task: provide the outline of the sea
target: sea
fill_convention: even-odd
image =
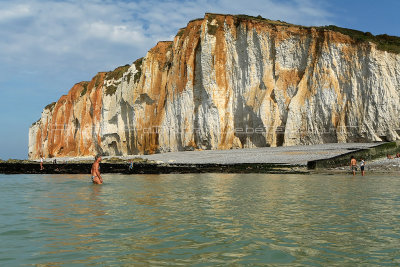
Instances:
[[[325,175],[265,174],[209,174],[130,175],[104,174],[104,185],[91,185],[89,175],[0,175],[0,266],[143,266],[368,266],[400,266],[400,174],[367,174],[363,177],[344,174]]]

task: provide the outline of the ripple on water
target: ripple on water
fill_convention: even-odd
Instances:
[[[400,255],[398,247],[400,239],[400,200],[398,196],[400,181],[392,177],[367,177],[360,179],[343,176],[239,174],[196,174],[184,175],[173,174],[169,175],[104,175],[106,186],[94,186],[88,183],[86,176],[74,175],[1,176],[0,203],[7,203],[0,208],[0,238],[0,265],[14,266],[27,264],[50,265],[193,265],[198,266],[221,265],[307,265],[316,266],[337,265],[400,265]]]
[[[0,236],[20,236],[27,235],[33,232],[29,230],[10,230],[8,231],[2,232],[1,231]]]

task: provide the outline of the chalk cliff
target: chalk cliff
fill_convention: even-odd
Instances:
[[[343,142],[378,141],[399,139],[400,91],[400,54],[391,46],[397,37],[375,37],[370,34],[353,31],[347,32],[337,27],[303,27],[282,22],[244,16],[206,14],[205,18],[192,21],[184,28],[180,30],[172,42],[160,42],[142,58],[137,60],[131,65],[120,67],[111,72],[98,74],[89,82],[78,83],[55,103],[45,108],[40,119],[29,128],[29,158],[36,159],[42,154],[47,157],[94,155],[100,153],[111,155],[137,154],[200,149],[221,149]]]

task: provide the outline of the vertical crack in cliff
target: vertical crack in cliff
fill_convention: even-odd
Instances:
[[[277,65],[276,58],[277,54],[276,47],[276,34],[275,30],[269,32],[269,39],[268,37],[269,43],[269,49],[270,47],[269,56],[270,54],[269,58],[272,63],[272,76],[274,81],[276,82],[276,63]]]
[[[204,129],[206,117],[205,116],[206,104],[210,101],[210,97],[204,87],[203,82],[204,81],[201,58],[201,51],[202,49],[200,41],[195,49],[194,76],[193,94],[194,108],[194,122],[193,132],[194,140],[196,148],[207,149],[211,149],[211,145],[209,141],[211,137],[206,135],[206,129]]]
[[[133,120],[131,114],[133,114],[133,109],[129,103],[122,99],[121,104],[121,117],[125,127],[124,128],[125,139],[123,141],[122,146],[125,143],[127,154],[132,154],[133,148],[133,132],[131,128],[133,124]]]

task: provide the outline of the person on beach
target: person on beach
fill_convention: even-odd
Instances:
[[[131,161],[133,160],[129,161],[129,170],[132,170],[133,168],[133,161]]]
[[[389,154],[387,154],[387,159],[393,159],[393,156]]]
[[[353,176],[355,176],[357,169],[357,162],[355,158],[353,157],[355,156],[351,156],[350,167],[351,171],[352,169]]]
[[[44,170],[44,166],[43,165],[44,159],[42,155],[41,154],[40,163],[40,170]]]
[[[396,153],[396,158],[400,158],[400,153]]]
[[[102,160],[101,155],[96,155],[95,158],[95,160],[92,166],[91,171],[91,179],[94,185],[95,184],[102,184],[103,182],[99,169],[99,164],[101,161]]]
[[[362,157],[361,159],[361,165],[360,163],[361,175],[364,176],[365,174],[365,161]]]

